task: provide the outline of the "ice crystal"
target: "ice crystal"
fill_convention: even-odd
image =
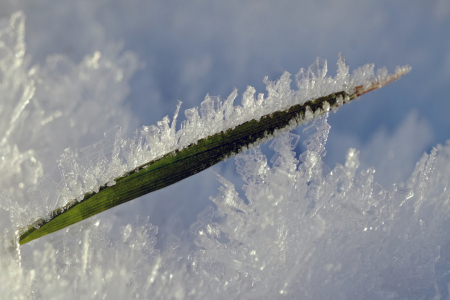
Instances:
[[[389,75],[384,69],[380,69],[375,76],[373,64],[368,64],[354,71],[353,75],[349,74],[344,58],[340,54],[338,62],[338,72],[336,77],[327,76],[327,61],[319,58],[306,70],[302,68],[296,76],[298,90],[290,90],[290,74],[286,71],[277,81],[272,82],[265,78],[267,95],[260,93],[256,96],[256,90],[249,85],[242,96],[241,105],[233,105],[238,95],[235,89],[224,101],[219,97],[207,95],[199,107],[190,108],[185,111],[186,120],[182,122],[177,131],[176,124],[181,105],[180,100],[171,121],[168,115],[154,125],[142,127],[132,139],[121,134],[121,129],[118,125],[105,133],[104,138],[91,146],[81,149],[80,153],[75,153],[70,149],[66,149],[54,169],[40,180],[31,192],[34,202],[33,206],[21,211],[18,218],[23,226],[33,223],[37,229],[40,225],[40,220],[49,221],[53,216],[51,211],[66,207],[75,201],[83,201],[86,194],[97,193],[101,187],[114,185],[116,177],[123,177],[170,152],[182,149],[216,133],[224,132],[250,120],[258,120],[263,116],[287,109],[292,106],[299,104],[338,92],[361,95],[369,90],[382,86],[410,70],[408,66],[397,69],[395,74]],[[86,58],[80,68],[79,77],[89,79],[91,75],[87,71],[94,72],[101,67],[101,54],[97,52],[91,57]],[[322,108],[313,111],[307,106],[303,119],[293,123],[290,129],[302,122],[308,122],[331,109],[330,104],[325,102]],[[55,114],[40,122],[43,124],[61,116],[59,109]],[[300,159],[307,159],[313,165],[318,158],[307,154]],[[108,76],[115,72],[123,72],[117,68],[106,67]],[[339,98],[334,108],[349,100]],[[104,66],[111,66],[111,62],[104,62]],[[56,62],[60,63],[61,58],[55,58]],[[74,70],[64,71],[70,74]],[[316,139],[310,143],[317,143]],[[325,152],[318,154],[323,156]]]
[[[0,181],[0,191],[15,200],[11,206],[0,203],[0,208],[8,208],[12,213],[14,226],[23,225],[41,217],[48,217],[48,213],[71,199],[80,199],[84,189],[95,189],[100,178],[95,178],[95,171],[85,175],[85,185],[77,184],[76,179],[88,162],[73,151],[68,149],[62,154],[60,162],[54,167],[55,159],[65,148],[93,142],[92,137],[88,138],[90,130],[102,132],[113,126],[121,119],[125,128],[134,125],[130,112],[123,108],[119,119],[116,111],[119,104],[123,102],[128,92],[128,81],[138,66],[138,61],[132,53],[126,53],[108,58],[98,52],[87,56],[78,65],[61,55],[54,55],[47,58],[46,64],[30,66],[24,41],[25,31],[25,17],[22,12],[13,14],[8,25],[0,30],[0,170],[3,175]],[[106,159],[100,160],[98,150],[87,154],[87,148],[84,155],[105,168]],[[105,154],[109,145],[99,145],[105,142],[99,142],[96,147],[103,147]],[[96,124],[88,125],[92,119],[96,119]],[[9,218],[1,218],[0,223],[6,222]],[[101,183],[106,184],[109,180]]]
[[[84,122],[95,116],[100,125],[95,130],[110,129],[115,106],[122,101],[127,89],[126,80],[134,70],[136,60],[131,54],[123,54],[124,62],[120,65],[98,53],[89,56],[78,65],[61,56],[52,56],[44,67],[28,67],[25,52],[23,14],[16,13],[7,28],[0,29],[0,131],[2,139],[0,145],[0,202],[2,233],[0,240],[0,298],[5,299],[273,299],[281,298],[308,299],[380,299],[447,298],[450,260],[449,218],[450,196],[450,143],[438,145],[420,159],[407,182],[383,187],[374,180],[374,168],[360,169],[358,149],[348,149],[345,164],[329,168],[323,163],[330,126],[327,121],[329,107],[323,107],[325,114],[319,118],[308,110],[304,118],[313,122],[303,129],[302,137],[306,150],[298,155],[293,151],[302,138],[287,132],[269,143],[274,155],[268,159],[258,146],[236,156],[236,169],[243,179],[245,196],[240,196],[232,182],[216,173],[221,186],[209,206],[202,211],[190,228],[195,245],[185,246],[186,241],[174,235],[168,236],[163,252],[157,244],[158,228],[145,216],[121,225],[113,220],[93,219],[72,226],[45,241],[19,248],[15,228],[33,217],[44,216],[53,209],[71,200],[82,201],[84,192],[98,190],[101,185],[114,185],[114,178],[166,153],[186,146],[212,133],[233,127],[244,121],[338,90],[366,92],[392,79],[383,68],[375,74],[372,65],[364,66],[350,75],[341,55],[338,62],[338,75],[333,79],[326,76],[327,62],[319,59],[307,70],[301,70],[296,77],[299,90],[291,91],[287,72],[276,83],[266,80],[268,95],[258,94],[251,86],[243,93],[241,105],[234,106],[236,90],[226,99],[208,96],[200,107],[185,110],[186,120],[177,131],[175,121],[180,109],[179,105],[171,122],[167,116],[156,125],[143,127],[134,138],[123,137],[119,126],[106,132],[103,139],[77,153],[69,149],[64,150],[56,166],[51,167],[48,157],[75,141],[79,146],[85,133]],[[43,139],[55,148],[41,150],[38,141]],[[97,113],[112,101],[108,115]],[[376,76],[379,85],[365,85]],[[396,74],[408,71],[398,68]]]
[[[344,165],[337,165],[331,170],[322,163],[329,127],[326,114],[304,129],[306,151],[297,156],[292,150],[300,140],[300,136],[290,133],[282,135],[271,142],[270,147],[275,153],[270,162],[257,147],[235,157],[237,170],[244,180],[245,201],[239,197],[234,185],[221,175],[215,174],[222,185],[216,197],[210,197],[215,206],[210,206],[200,213],[190,230],[195,237],[196,250],[189,251],[180,249],[180,238],[173,236],[168,237],[166,250],[161,253],[155,248],[157,229],[148,218],[139,217],[133,222],[117,230],[113,221],[104,223],[97,221],[75,225],[67,229],[64,235],[49,243],[41,250],[35,249],[32,256],[3,240],[2,270],[10,270],[8,277],[3,277],[1,282],[15,282],[7,290],[7,296],[52,298],[53,295],[93,295],[97,298],[123,299],[131,297],[165,299],[271,299],[284,298],[327,299],[339,294],[344,298],[358,297],[376,299],[389,297],[404,298],[445,294],[447,289],[445,283],[449,258],[446,254],[449,242],[445,229],[448,222],[449,202],[450,144],[439,145],[419,161],[411,177],[404,186],[393,185],[387,191],[374,181],[374,169],[359,169],[359,151],[350,148]],[[123,236],[118,239],[109,238],[117,231]]]

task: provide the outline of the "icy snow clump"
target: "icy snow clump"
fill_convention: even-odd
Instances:
[[[28,208],[22,209],[15,219],[19,225],[23,227],[32,224],[38,229],[40,223],[36,221],[41,219],[47,221],[51,219],[53,210],[66,207],[70,201],[83,201],[86,194],[98,192],[101,187],[114,185],[116,178],[125,176],[131,172],[175,150],[180,150],[209,136],[233,128],[247,121],[260,119],[262,116],[285,110],[294,105],[299,104],[338,92],[359,96],[367,91],[381,87],[410,70],[409,66],[396,68],[395,74],[389,75],[385,68],[378,70],[375,76],[373,64],[368,64],[357,69],[350,75],[344,58],[341,54],[337,63],[338,67],[337,75],[333,78],[327,75],[327,61],[319,58],[306,70],[302,68],[296,76],[297,90],[290,90],[291,76],[287,71],[277,81],[272,82],[265,78],[267,95],[260,93],[256,96],[256,90],[250,85],[243,94],[241,104],[235,106],[234,102],[238,94],[236,88],[225,100],[208,95],[199,107],[190,108],[185,111],[186,120],[181,123],[179,131],[175,127],[181,104],[179,100],[172,122],[167,115],[155,125],[145,126],[138,130],[134,138],[122,137],[121,128],[117,126],[107,131],[103,139],[77,153],[67,148],[52,171],[39,180],[33,179],[37,184],[31,192],[34,200]],[[107,73],[107,78],[117,72],[115,79],[123,71],[109,61],[100,61],[101,54],[97,52],[93,57],[88,57],[81,68],[79,77],[90,82],[89,74],[83,69],[96,70],[101,64]],[[324,112],[318,109],[314,114],[307,108],[303,121],[308,122]],[[60,110],[42,120],[41,125],[63,115]],[[348,100],[339,97],[333,111]],[[327,102],[323,109],[328,111],[330,108]],[[28,102],[30,97],[23,100]],[[85,110],[92,110],[86,106]]]
[[[450,265],[448,227],[449,221],[450,143],[439,145],[429,154],[424,154],[407,182],[384,189],[374,181],[374,169],[359,170],[358,150],[350,149],[344,165],[336,165],[331,171],[322,161],[329,130],[325,115],[304,129],[306,150],[297,157],[292,150],[300,140],[299,136],[289,133],[274,139],[269,146],[276,153],[269,162],[258,147],[236,157],[236,169],[245,181],[244,189],[247,202],[239,197],[233,184],[221,176],[217,176],[222,185],[217,195],[210,198],[214,204],[201,212],[190,230],[195,238],[196,249],[190,251],[180,245],[180,239],[175,236],[168,237],[166,250],[162,252],[155,248],[157,229],[147,218],[137,218],[133,223],[121,228],[114,227],[114,220],[83,222],[68,228],[63,235],[46,243],[43,249],[15,249],[5,239],[2,243],[0,281],[5,299],[17,298],[74,299],[89,295],[97,299],[290,299],[396,299],[448,297],[448,271]],[[121,239],[111,239],[115,232],[121,232]]]
[[[128,52],[109,58],[96,52],[77,65],[63,56],[52,56],[44,66],[29,67],[25,51],[23,14],[15,13],[7,27],[0,29],[0,172],[0,223],[3,232],[0,239],[0,298],[5,299],[296,299],[440,299],[449,297],[450,259],[449,217],[450,199],[450,142],[443,146],[439,145],[421,158],[408,182],[383,187],[374,182],[374,169],[359,169],[358,150],[348,150],[345,164],[329,169],[322,161],[330,128],[326,113],[304,129],[306,151],[297,156],[293,150],[300,141],[299,135],[288,133],[273,140],[269,147],[276,153],[269,159],[256,147],[236,157],[236,169],[244,181],[245,199],[241,199],[232,183],[218,174],[222,186],[210,206],[200,213],[190,229],[196,247],[187,248],[177,236],[167,237],[165,250],[157,247],[158,228],[146,217],[139,217],[122,228],[112,220],[88,219],[50,237],[45,243],[39,240],[20,248],[10,240],[17,227],[75,198],[81,201],[84,191],[96,190],[124,172],[168,152],[184,147],[210,134],[277,110],[340,90],[351,93],[362,85],[362,91],[379,87],[365,84],[376,80],[382,84],[390,79],[383,69],[374,76],[373,65],[366,65],[350,75],[342,57],[338,63],[338,75],[333,79],[326,76],[326,61],[319,60],[307,70],[301,70],[296,77],[299,90],[291,91],[287,72],[275,83],[267,81],[268,96],[256,93],[250,86],[243,96],[241,105],[234,106],[236,90],[225,100],[207,96],[201,107],[185,111],[187,121],[176,131],[174,119],[165,118],[155,126],[143,127],[135,139],[121,137],[119,128],[107,131],[105,138],[77,154],[67,149],[55,168],[47,174],[53,156],[67,146],[83,144],[88,129],[102,132],[116,123],[114,116],[128,89],[127,82],[137,65],[137,58]],[[30,197],[25,191],[37,184]],[[86,125],[94,117],[97,123]]]

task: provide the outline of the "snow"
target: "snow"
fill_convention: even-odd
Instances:
[[[242,96],[241,105],[233,106],[238,94],[236,88],[225,100],[207,95],[199,107],[194,107],[185,111],[186,120],[182,122],[180,129],[176,130],[176,123],[182,102],[179,101],[172,120],[167,116],[155,125],[145,126],[138,130],[134,138],[123,137],[119,125],[105,132],[104,139],[80,150],[79,155],[67,147],[52,171],[39,180],[38,185],[33,188],[33,206],[16,208],[17,215],[14,219],[22,221],[16,225],[22,227],[32,224],[39,229],[41,219],[47,221],[53,217],[51,212],[58,208],[65,207],[74,200],[82,201],[86,193],[97,193],[102,186],[110,186],[114,184],[114,179],[138,168],[173,151],[182,149],[216,133],[223,132],[245,122],[279,111],[283,111],[294,105],[299,104],[341,91],[351,95],[356,92],[358,96],[370,90],[381,87],[411,70],[410,66],[398,67],[395,74],[389,75],[385,68],[374,73],[374,64],[368,64],[357,69],[350,76],[344,58],[341,54],[337,63],[338,72],[335,78],[327,76],[327,61],[319,58],[306,70],[302,68],[296,76],[297,90],[290,90],[291,76],[287,71],[275,82],[264,79],[267,91],[267,96],[261,93],[256,97],[256,90],[249,85]],[[100,70],[100,83],[95,84],[102,86],[105,79],[103,73],[106,72],[106,77],[116,74],[112,81],[121,81],[123,71],[117,67],[113,67],[110,61],[101,62],[102,54],[96,51],[92,57],[86,57],[80,68],[78,76],[88,87],[81,87],[84,97],[96,99],[98,93],[110,93],[109,89],[97,91],[98,87],[91,87],[92,76],[89,72],[95,74]],[[24,15],[19,12],[13,16],[7,33],[17,39],[5,44],[10,50],[9,58],[26,71],[26,67],[20,59],[24,54]],[[49,89],[46,76],[33,78],[22,74],[23,80],[28,81],[21,102],[17,104],[4,139],[5,143],[18,121],[20,114],[34,94],[34,80],[43,81],[44,91]],[[64,58],[57,57],[50,63],[49,72],[57,72],[62,68],[63,75],[68,73],[67,65],[61,62]],[[63,115],[58,109],[54,114],[45,118],[41,116],[38,121],[41,126]],[[307,110],[303,121],[308,122],[319,116],[323,110],[311,111]],[[92,111],[91,103],[86,103],[82,110]],[[77,84],[65,75],[72,88]],[[328,112],[331,106],[325,102],[323,109]],[[61,94],[57,93],[53,100],[58,103]],[[90,88],[94,88],[93,95],[85,94]],[[299,125],[295,123],[290,127],[294,128]],[[337,104],[348,101],[344,99]],[[6,76],[13,78],[8,72]],[[14,54],[12,49],[19,51]],[[50,101],[49,106],[55,105]]]
[[[445,231],[448,218],[450,195],[448,189],[450,161],[450,143],[444,146],[439,145],[419,161],[411,177],[404,186],[394,185],[387,191],[374,181],[374,169],[359,169],[359,151],[350,148],[344,165],[336,165],[331,171],[324,168],[321,158],[325,153],[325,144],[330,128],[325,114],[304,129],[306,150],[298,159],[293,151],[300,138],[295,134],[287,133],[273,140],[269,148],[275,151],[271,166],[258,147],[236,156],[237,171],[244,178],[246,202],[240,198],[232,183],[220,175],[216,175],[222,186],[216,196],[211,198],[216,207],[209,206],[198,215],[198,220],[191,227],[191,233],[195,235],[197,248],[187,252],[180,248],[180,240],[175,236],[169,236],[166,251],[155,249],[157,229],[148,218],[140,217],[120,230],[122,238],[112,239],[115,230],[113,221],[105,224],[95,220],[69,227],[61,238],[46,243],[43,250],[34,249],[32,256],[22,255],[19,249],[13,250],[4,249],[2,253],[2,270],[11,270],[2,272],[2,283],[9,282],[6,295],[28,297],[30,293],[51,298],[60,295],[76,298],[83,294],[117,299],[128,297],[167,299],[231,299],[271,299],[288,297],[312,299],[332,298],[338,293],[372,299],[391,297],[415,297],[417,292],[431,290],[438,294],[446,276],[442,269],[448,259],[445,253],[449,241]],[[410,268],[410,260],[414,261],[414,272],[403,272]],[[5,239],[2,247],[8,247]]]
[[[341,89],[351,90],[363,84],[362,93],[375,87],[364,83],[376,77],[381,85],[391,80],[383,68],[375,75],[372,65],[365,65],[350,76],[341,56],[338,63],[338,74],[334,79],[326,76],[327,62],[319,59],[307,70],[300,71],[296,77],[299,90],[291,90],[288,72],[275,82],[266,80],[268,95],[255,97],[256,89],[249,87],[243,94],[241,105],[232,106],[238,92],[233,92],[226,100],[207,96],[200,106],[186,111],[187,122],[176,131],[175,123],[180,107],[179,103],[172,121],[167,117],[155,125],[142,128],[134,139],[123,137],[119,126],[107,131],[103,139],[77,153],[62,146],[82,144],[83,126],[94,117],[98,123],[97,131],[112,127],[114,116],[128,89],[127,81],[135,69],[137,59],[132,54],[109,58],[96,52],[76,65],[63,56],[52,56],[44,66],[31,68],[27,65],[23,41],[23,14],[13,15],[13,25],[1,30],[2,51],[1,64],[1,154],[0,209],[8,216],[1,221],[3,236],[0,245],[0,285],[3,299],[78,299],[83,297],[117,299],[139,298],[164,299],[273,299],[286,297],[311,299],[342,298],[384,299],[388,298],[445,297],[448,293],[449,240],[448,235],[450,144],[438,145],[422,157],[408,181],[383,187],[374,181],[374,168],[359,169],[359,150],[349,149],[345,163],[330,169],[323,163],[330,126],[327,122],[328,112],[319,118],[311,113],[305,119],[316,119],[304,129],[306,151],[297,156],[293,150],[302,138],[292,132],[282,135],[269,143],[275,155],[269,160],[258,147],[236,156],[236,168],[244,182],[245,199],[241,198],[232,182],[216,173],[221,186],[217,195],[211,198],[214,205],[202,211],[191,228],[197,248],[187,249],[177,236],[169,236],[164,251],[156,248],[158,229],[148,217],[139,216],[121,228],[114,220],[92,219],[65,229],[63,234],[19,248],[11,239],[18,225],[40,216],[74,198],[81,200],[82,191],[96,190],[103,184],[112,185],[114,177],[151,159],[194,142],[200,138],[278,109]],[[46,160],[55,151],[63,152],[57,165],[44,175]],[[39,149],[41,139],[50,140],[51,149]],[[29,197],[25,192],[39,182]],[[399,68],[395,74],[403,74],[409,68]],[[59,120],[58,126],[45,127]]]

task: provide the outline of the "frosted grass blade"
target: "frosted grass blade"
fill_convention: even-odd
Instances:
[[[114,207],[154,191],[161,189],[202,171],[227,158],[285,132],[293,129],[303,123],[307,123],[325,112],[336,109],[346,103],[372,90],[377,89],[397,79],[408,72],[410,68],[404,68],[392,75],[385,76],[381,79],[369,82],[355,88],[352,94],[342,91],[292,106],[286,110],[282,110],[263,116],[258,120],[248,121],[224,132],[220,132],[199,140],[196,144],[192,144],[181,150],[176,150],[167,154],[161,158],[144,164],[115,179],[115,186],[102,186],[98,192],[85,194],[83,201],[73,200],[63,207],[53,211],[49,220],[40,219],[27,227],[20,230],[19,243],[22,245],[40,237],[59,230]]]

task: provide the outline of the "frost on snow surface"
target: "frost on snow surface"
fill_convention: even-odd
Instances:
[[[36,242],[21,249],[10,241],[14,229],[75,198],[81,201],[85,191],[94,191],[103,185],[111,185],[114,178],[166,153],[186,146],[213,133],[234,127],[243,122],[289,106],[341,90],[351,93],[361,84],[364,91],[375,87],[364,85],[377,77],[380,83],[390,80],[384,68],[374,74],[372,65],[366,65],[350,75],[342,57],[338,63],[338,75],[334,78],[326,76],[326,61],[319,60],[307,70],[302,69],[296,76],[298,90],[291,90],[288,72],[275,83],[266,80],[268,95],[256,94],[250,86],[243,95],[241,105],[234,106],[236,90],[225,100],[208,96],[200,107],[186,110],[186,120],[177,131],[175,127],[179,106],[171,122],[167,116],[155,126],[143,127],[134,139],[122,137],[118,128],[106,131],[105,138],[77,154],[67,148],[54,168],[47,162],[55,150],[73,142],[75,146],[83,144],[83,124],[94,118],[98,124],[94,129],[104,131],[114,120],[115,111],[126,95],[127,81],[136,68],[137,60],[133,54],[117,52],[117,57],[107,58],[96,52],[77,65],[62,56],[53,56],[41,67],[28,67],[25,52],[23,14],[12,15],[11,23],[0,31],[0,169],[2,173],[0,184],[0,208],[3,236],[0,243],[0,298],[5,299],[241,299],[374,299],[449,298],[450,254],[449,221],[450,143],[439,145],[421,158],[410,178],[404,183],[394,184],[387,189],[374,182],[374,169],[359,169],[358,150],[350,148],[344,165],[337,165],[331,170],[324,165],[325,146],[330,129],[326,113],[304,128],[302,138],[307,150],[298,156],[292,151],[301,140],[298,135],[286,133],[269,142],[274,154],[269,160],[257,147],[235,156],[236,169],[244,181],[245,199],[240,198],[233,184],[216,173],[221,186],[211,205],[201,212],[190,228],[196,248],[183,247],[179,238],[173,235],[168,237],[163,251],[155,247],[158,229],[148,218],[140,217],[119,229],[112,220],[92,220],[68,227],[60,237],[41,244]],[[53,148],[39,148],[43,140]],[[398,69],[397,74],[408,69]]]
[[[38,229],[40,219],[51,220],[53,210],[65,207],[70,201],[83,201],[85,193],[97,193],[101,187],[115,184],[114,178],[123,176],[136,169],[175,150],[180,150],[209,136],[235,127],[245,122],[279,111],[285,110],[294,105],[342,91],[349,95],[359,95],[382,86],[410,71],[410,66],[398,67],[391,76],[384,67],[375,73],[373,63],[356,69],[351,76],[341,54],[337,64],[339,70],[334,78],[327,76],[327,61],[319,58],[307,69],[301,69],[295,77],[298,89],[290,90],[291,76],[287,71],[274,83],[265,78],[267,97],[262,93],[256,94],[256,90],[249,85],[242,96],[241,104],[234,106],[238,94],[236,88],[225,100],[207,95],[201,106],[185,110],[186,119],[176,130],[176,122],[181,105],[180,100],[172,120],[167,115],[155,125],[141,127],[133,139],[121,135],[121,128],[117,126],[105,132],[104,139],[82,149],[77,153],[67,147],[55,167],[44,176],[37,177],[38,167],[30,183],[37,183],[32,188],[24,189],[33,200],[26,205],[21,204],[12,210],[15,225],[21,228],[33,223]],[[6,106],[5,113],[10,113],[10,118],[5,118],[5,132],[2,143],[10,154],[14,149],[12,133],[24,121],[30,122],[30,114],[37,115],[33,119],[37,126],[31,127],[37,139],[44,133],[39,129],[55,119],[70,120],[70,126],[75,127],[76,113],[81,113],[87,122],[86,117],[97,118],[95,114],[106,115],[101,104],[115,97],[118,104],[124,98],[123,91],[114,94],[114,83],[123,80],[124,70],[97,52],[87,58],[77,67],[72,65],[63,57],[56,56],[49,59],[46,68],[33,67],[26,73],[23,14],[17,12],[12,18],[10,26],[1,34],[6,37],[3,48],[6,53],[3,64],[6,93],[11,94],[10,107]],[[136,67],[136,59],[130,54],[125,53],[121,59],[130,74]],[[313,114],[307,107],[304,118],[306,123],[324,112],[319,109]],[[71,104],[58,101],[73,93]],[[20,159],[34,159],[32,148],[27,156]],[[77,97],[77,93],[90,100],[86,103]],[[338,107],[347,100],[341,98],[337,100]],[[326,103],[323,108],[327,111],[331,108]],[[20,96],[19,104],[12,100]],[[14,81],[15,85],[8,85],[8,80]],[[34,104],[36,108],[23,110]],[[57,130],[69,130],[63,126]],[[29,138],[22,139],[29,143]],[[101,118],[98,123],[103,126]],[[44,110],[49,107],[49,113]]]

